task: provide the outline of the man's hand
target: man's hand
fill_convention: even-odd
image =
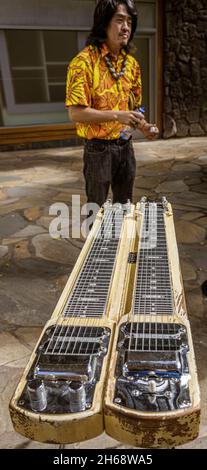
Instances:
[[[141,131],[148,140],[153,140],[157,137],[159,133],[159,129],[157,128],[156,124],[147,123],[146,121],[144,122],[142,121],[141,125],[138,126],[139,130],[141,130]]]
[[[117,119],[118,122],[129,126],[133,128],[137,128],[137,127],[141,126],[143,119],[144,121],[144,116],[141,112],[131,111],[116,111]]]

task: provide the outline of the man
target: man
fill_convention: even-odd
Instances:
[[[69,109],[69,117],[76,122],[77,132],[79,136],[85,139],[84,150],[84,172],[87,198],[88,202],[95,202],[100,206],[105,202],[111,184],[113,195],[113,202],[126,203],[128,199],[132,200],[133,183],[135,178],[136,164],[131,138],[128,131],[129,128],[140,128],[145,136],[151,140],[157,135],[158,129],[144,120],[143,114],[135,110],[141,106],[141,79],[139,63],[129,53],[131,44],[137,25],[137,13],[133,0],[99,0],[94,13],[94,23],[85,48],[71,62],[68,70],[66,96],[66,105]]]

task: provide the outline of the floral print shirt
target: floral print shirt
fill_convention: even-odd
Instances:
[[[86,47],[70,62],[67,74],[66,95],[66,99],[65,103],[66,107],[78,105],[94,108],[98,110],[121,110],[125,111],[129,109],[129,105],[130,95],[133,96],[133,107],[138,108],[141,104],[141,75],[139,65],[135,58],[127,53],[126,69],[124,75],[117,80],[112,75],[105,61],[104,56],[110,53],[107,45],[103,44],[100,52],[97,47],[91,45]],[[77,133],[80,137],[88,139],[98,138],[101,139],[115,139],[120,137],[120,133],[123,129],[123,124],[113,121],[100,123],[76,123]],[[117,73],[121,71],[126,52],[123,48],[117,58],[111,55],[111,62]]]

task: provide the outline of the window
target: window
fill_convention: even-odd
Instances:
[[[66,111],[64,110],[65,90],[67,67],[70,61],[84,45],[88,32],[86,31],[66,31],[62,30],[54,31],[48,30],[44,31],[36,30],[20,30],[12,29],[0,32],[2,88],[4,91],[6,106],[4,113],[5,121],[8,114],[44,113],[53,112],[62,112],[62,122],[68,120]],[[13,120],[15,125],[15,116]]]

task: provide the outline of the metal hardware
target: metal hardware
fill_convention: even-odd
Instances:
[[[27,385],[27,390],[29,398],[31,409],[36,412],[41,412],[45,410],[47,406],[47,399],[46,390],[43,382],[34,379],[30,381]]]
[[[93,401],[93,397],[96,385],[100,378],[104,358],[108,350],[108,346],[110,338],[110,330],[104,327],[64,326],[53,326],[46,330],[36,351],[36,358],[27,377],[27,384],[18,402],[19,407],[24,400],[24,408],[34,411],[59,414],[64,413],[70,413],[83,411],[91,407]]]
[[[75,381],[71,382],[68,388],[69,395],[70,409],[71,412],[77,412],[84,411],[86,408],[86,393],[84,384],[80,382],[73,382]]]
[[[136,264],[137,258],[137,253],[130,252],[128,256],[128,263],[131,264]]]
[[[125,353],[123,369],[123,376],[127,377],[130,375],[135,375],[139,376],[144,371],[145,375],[148,375],[149,372],[153,372],[158,375],[167,373],[171,371],[175,371],[180,374],[182,366],[181,362],[180,353],[177,351],[144,351],[127,350]]]
[[[122,401],[121,398],[117,398],[119,397],[115,398],[114,402],[117,404],[121,404]]]
[[[117,398],[121,398],[123,407],[145,411],[153,411],[157,412],[174,410],[184,408],[191,406],[189,387],[189,380],[190,380],[187,354],[189,349],[186,329],[184,325],[171,323],[138,323],[137,322],[121,324],[117,345],[118,354],[115,373],[116,381],[115,395],[117,404]]]

